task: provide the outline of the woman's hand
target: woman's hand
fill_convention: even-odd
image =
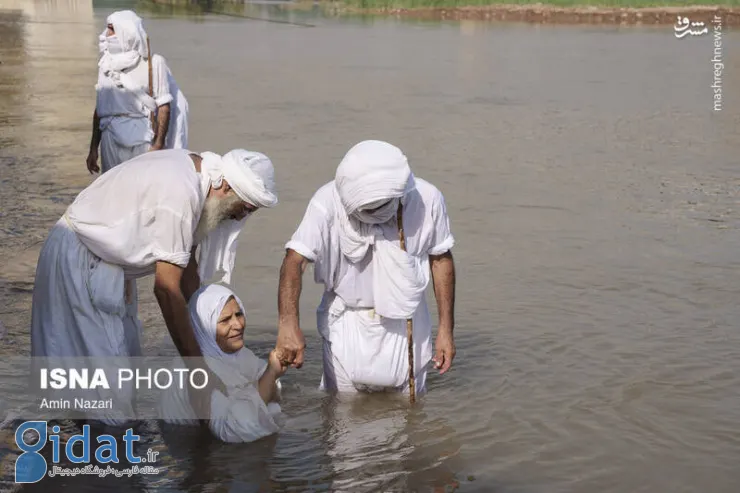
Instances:
[[[285,374],[290,364],[290,363],[284,360],[283,355],[283,351],[277,348],[272,350],[269,356],[268,368],[275,376],[275,378],[278,378]]]

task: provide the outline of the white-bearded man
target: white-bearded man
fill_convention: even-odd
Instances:
[[[201,354],[190,323],[187,302],[195,291],[218,272],[223,272],[222,282],[230,283],[238,237],[248,216],[259,209],[277,205],[273,165],[268,156],[238,148],[222,156],[208,152],[197,154],[176,148],[142,154],[103,174],[82,191],[51,230],[39,256],[32,303],[31,346],[34,357],[87,357],[108,358],[141,356],[140,325],[135,293],[127,292],[128,281],[154,274],[154,292],[169,332],[181,356],[198,358]]]
[[[417,394],[425,393],[427,370],[432,360],[441,374],[448,371],[455,355],[453,335],[455,274],[451,249],[454,242],[442,193],[430,183],[412,174],[406,157],[400,149],[386,142],[370,140],[361,142],[348,151],[337,169],[335,179],[319,189],[310,201],[302,221],[288,243],[280,274],[278,347],[287,361],[297,368],[303,365],[305,341],[299,322],[298,308],[304,270],[309,262],[314,264],[314,279],[326,288],[317,313],[317,327],[323,342],[323,373],[320,389],[340,392],[379,391],[410,392],[406,319],[413,317],[414,367]],[[439,327],[433,356],[431,319],[424,295],[431,279],[439,312]],[[397,218],[401,206],[406,252],[401,248]]]

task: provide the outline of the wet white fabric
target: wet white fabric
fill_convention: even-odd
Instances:
[[[331,181],[320,188],[311,199],[301,223],[285,247],[294,250],[314,263],[314,280],[325,286],[325,292],[317,312],[319,331],[324,341],[324,380],[328,388],[340,387],[346,389],[356,387],[354,381],[398,384],[403,381],[403,389],[407,389],[408,364],[407,360],[406,317],[395,319],[378,316],[377,310],[372,310],[376,305],[375,267],[373,248],[360,261],[351,262],[339,247],[335,192],[335,182]],[[429,269],[428,255],[439,255],[451,249],[454,244],[443,195],[435,186],[417,177],[403,199],[404,208],[403,215],[407,251],[428,273]],[[415,363],[417,373],[417,390],[432,355],[431,324],[426,299],[422,296],[413,315]],[[377,225],[380,237],[393,247],[399,248],[398,229],[394,220]]]
[[[273,164],[269,158],[263,154],[236,148],[223,156],[210,152],[201,153],[202,161],[201,165],[202,189],[206,190],[211,186],[219,189],[225,179],[242,200],[258,207],[270,208],[277,204],[277,199]],[[239,236],[248,216],[239,221],[227,219],[205,237],[199,246],[199,275],[203,282],[210,280],[217,271],[224,272],[220,282],[229,283],[235,262]]]
[[[337,390],[341,392],[374,391],[395,391],[409,393],[408,370],[408,345],[406,321],[383,318],[371,309],[348,308],[341,298],[332,294],[326,294],[317,312],[317,326],[323,342],[323,372],[320,386],[321,390]],[[432,332],[428,311],[425,301],[413,318],[415,390],[418,395],[424,394],[427,373],[432,354]]]
[[[246,311],[240,299],[228,287],[212,284],[201,288],[194,294],[189,303],[190,318],[198,344],[210,369],[219,376],[227,388],[227,396],[217,391],[212,394],[209,426],[214,436],[225,442],[251,442],[279,431],[284,422],[280,406],[275,402],[266,404],[259,393],[257,384],[267,367],[267,362],[256,357],[252,351],[245,347],[234,353],[225,353],[218,345],[216,338],[218,318],[229,299],[233,296],[246,316]],[[173,386],[163,396],[161,404],[162,415],[165,421],[172,424],[197,424],[196,415],[189,401],[187,391],[179,390]]]
[[[170,71],[164,58],[158,55],[152,55],[152,85],[153,97],[149,95],[149,69],[146,33],[141,19],[131,11],[120,11],[110,15],[106,21],[114,26],[115,35],[107,38],[105,30],[101,33],[99,46],[101,53],[96,91],[97,95],[96,110],[100,119],[101,139],[101,167],[103,172],[135,156],[148,151],[154,136],[150,115],[156,112],[158,107],[171,102],[173,98],[168,77]],[[117,47],[119,52],[111,52]]]
[[[391,221],[395,224],[395,215],[399,201],[413,185],[413,178],[405,155],[396,147],[384,142],[371,140],[359,143],[349,150],[337,169],[335,180],[336,190],[334,210],[339,228],[339,242],[342,253],[354,264],[366,256],[369,247],[374,245],[373,262],[374,307],[378,314],[387,318],[408,318],[413,315],[429,282],[429,269],[419,257],[404,252],[400,246],[386,240],[379,225]],[[388,205],[371,212],[362,209],[374,206],[381,201],[391,201]]]
[[[58,358],[93,356],[103,358],[120,358],[140,356],[141,325],[137,316],[138,307],[135,299],[127,305],[124,296],[122,275],[119,267],[104,262],[83,245],[66,220],[62,218],[53,227],[41,250],[37,264],[32,303],[31,326],[31,357]],[[101,420],[108,425],[121,425],[128,421],[122,417],[134,415],[131,406],[126,410],[123,397],[133,402],[134,389],[132,385],[124,384],[122,389],[115,388],[116,408],[108,413],[109,418]],[[86,390],[85,398],[104,400],[113,397],[103,388],[97,390],[97,397],[89,394],[95,390]],[[62,397],[69,399],[71,395],[67,389]]]

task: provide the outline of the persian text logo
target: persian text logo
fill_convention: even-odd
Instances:
[[[704,22],[692,22],[686,17],[677,16],[677,23],[674,27],[674,34],[676,38],[682,38],[688,35],[699,36],[708,33],[708,28],[706,27]]]
[[[15,483],[35,483],[41,480],[48,472],[49,476],[61,475],[70,476],[81,474],[93,474],[101,477],[110,474],[117,476],[140,474],[159,474],[159,469],[150,467],[139,467],[139,464],[155,462],[158,452],[149,449],[146,458],[135,456],[133,450],[134,443],[141,437],[134,434],[132,428],[127,429],[122,438],[126,446],[125,450],[126,460],[135,466],[125,470],[116,470],[109,465],[105,470],[91,464],[91,452],[90,425],[84,425],[82,435],[72,435],[62,449],[60,439],[60,426],[51,426],[52,435],[48,433],[47,421],[27,421],[19,426],[15,434],[16,445],[22,453],[17,457],[15,465]],[[97,439],[98,446],[94,453],[95,460],[102,464],[119,463],[118,452],[118,441],[113,435],[99,435]],[[52,443],[52,468],[50,471],[46,458],[39,453],[48,442]],[[74,464],[84,464],[87,466],[67,469],[59,467],[63,450],[68,461]],[[79,441],[82,445],[82,455],[75,455],[73,447]],[[33,442],[33,435],[38,436],[38,440]]]

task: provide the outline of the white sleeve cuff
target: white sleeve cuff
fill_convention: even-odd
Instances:
[[[172,102],[173,101],[173,97],[172,95],[168,93],[168,94],[162,96],[155,99],[155,104],[156,102],[157,107],[159,107]]]
[[[313,263],[316,259],[316,256],[312,250],[302,243],[294,240],[290,240],[285,246],[286,249],[291,249],[295,251]]]
[[[454,237],[450,234],[445,240],[432,248],[428,252],[429,255],[440,255],[447,252],[447,251],[451,250],[454,245]]]

